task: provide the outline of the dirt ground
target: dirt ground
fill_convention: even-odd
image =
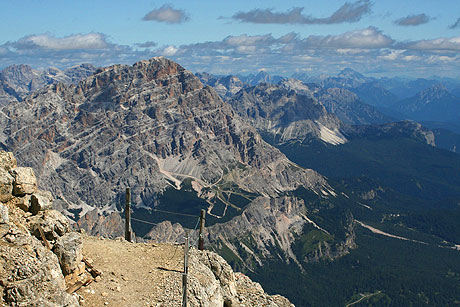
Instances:
[[[83,306],[159,306],[181,306],[182,294],[183,246],[178,245],[164,244],[130,243],[123,240],[109,240],[83,235],[83,254],[91,263],[94,268],[102,272],[101,277],[87,286],[83,287],[76,292],[82,297],[81,304]]]

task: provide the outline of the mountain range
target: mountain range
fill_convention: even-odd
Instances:
[[[229,263],[261,283],[269,291],[283,294],[298,306],[377,305],[450,305],[460,300],[458,282],[460,274],[458,245],[460,209],[460,155],[435,146],[450,147],[457,134],[431,130],[416,122],[385,114],[405,113],[408,118],[431,104],[450,96],[446,88],[423,89],[426,93],[415,96],[418,100],[389,101],[380,80],[364,76],[349,69],[332,78],[324,78],[315,83],[270,76],[263,72],[252,76],[215,76],[206,73],[194,74],[166,58],[158,57],[128,65],[115,65],[103,68],[80,67],[84,72],[53,79],[37,89],[31,83],[33,71],[21,66],[5,69],[22,73],[8,74],[15,93],[0,109],[1,147],[14,153],[20,163],[35,168],[40,186],[52,191],[56,207],[89,232],[105,236],[120,236],[124,231],[122,216],[126,186],[132,188],[133,228],[138,240],[177,241],[196,226],[196,217],[202,208],[207,211],[205,236],[207,247],[221,254]],[[381,102],[370,105],[357,89],[382,98]],[[456,105],[453,97],[442,113]]]

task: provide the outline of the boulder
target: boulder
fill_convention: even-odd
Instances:
[[[47,191],[38,191],[31,195],[30,208],[30,212],[35,215],[40,211],[51,210],[52,208],[52,204],[53,198],[51,192]]]
[[[46,239],[53,244],[57,239],[65,234],[70,231],[71,227],[68,219],[64,215],[59,212],[55,210],[49,210],[45,211],[41,211],[36,215],[32,216],[28,218],[28,226],[31,233],[37,238],[41,238],[38,226],[41,226],[45,235]]]
[[[12,204],[21,209],[25,212],[28,212],[30,207],[31,199],[31,195],[26,195],[22,197],[15,197],[9,202]]]
[[[13,197],[12,193],[13,189],[13,183],[14,179],[9,173],[7,170],[0,168],[0,202],[4,202],[3,203],[7,202]]]
[[[82,242],[81,235],[76,232],[70,232],[59,238],[57,240],[53,248],[53,252],[57,255],[62,271],[64,275],[68,275],[72,273],[77,270],[83,258],[82,251]]]
[[[8,207],[2,204],[0,204],[0,224],[4,224],[9,222]]]
[[[29,167],[17,167],[10,170],[10,174],[14,177],[13,188],[13,196],[23,196],[27,194],[32,194],[36,191],[37,187],[37,181],[33,169]]]
[[[8,171],[12,169],[17,167],[17,161],[12,152],[0,151],[0,168],[2,168]]]

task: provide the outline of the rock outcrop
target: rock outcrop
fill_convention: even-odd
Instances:
[[[278,295],[268,295],[259,284],[254,282],[248,277],[241,273],[234,273],[229,264],[221,257],[214,252],[192,250],[190,257],[190,262],[191,266],[190,273],[190,281],[189,300],[191,306],[224,306],[229,307],[260,306],[283,307],[288,307],[295,306],[289,300],[282,296]]]
[[[64,277],[74,271],[73,264],[81,262],[81,242],[77,238],[79,234],[70,232],[69,221],[60,213],[51,209],[51,195],[47,192],[37,190],[36,180],[33,170],[29,168],[17,167],[15,158],[11,153],[0,151],[0,172],[5,179],[9,173],[9,178],[0,182],[1,197],[0,212],[0,287],[1,294],[0,304],[7,306],[79,306],[77,298],[65,292],[67,288]],[[56,253],[44,246],[41,233],[43,233],[50,247],[54,246]],[[58,258],[55,254],[65,254],[60,250],[73,250],[73,254]],[[64,239],[69,236],[75,239],[75,243],[71,245]]]

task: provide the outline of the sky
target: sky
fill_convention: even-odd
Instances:
[[[28,64],[35,68],[59,67],[65,68],[84,63],[102,66],[117,64],[129,64],[156,56],[165,56],[194,72],[207,72],[215,74],[247,74],[261,71],[287,76],[299,73],[310,75],[334,75],[344,68],[349,67],[369,76],[429,77],[434,76],[460,78],[460,6],[457,0],[306,0],[302,1],[246,0],[221,1],[217,0],[181,0],[168,2],[147,0],[128,1],[124,0],[0,0],[0,68],[15,64]]]

